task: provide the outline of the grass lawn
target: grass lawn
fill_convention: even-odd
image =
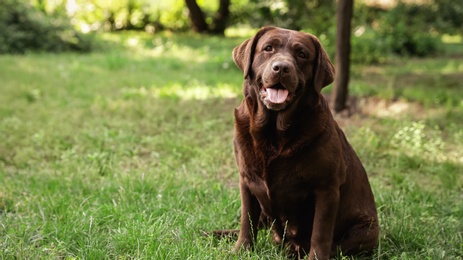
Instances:
[[[138,35],[105,35],[108,42],[106,50],[89,54],[29,54],[20,56],[0,55],[0,259],[286,259],[284,251],[271,243],[269,232],[260,232],[255,251],[237,255],[230,253],[234,241],[218,241],[202,235],[203,231],[239,227],[239,206],[238,174],[232,151],[233,110],[241,100],[242,74],[235,66],[231,57],[232,50],[243,38],[222,38],[166,34],[154,37]],[[459,52],[423,59],[393,59],[382,65],[354,65],[350,93],[356,97],[356,113],[350,118],[338,119],[368,172],[377,203],[381,225],[380,245],[374,255],[374,259],[463,259],[463,45],[459,43]]]

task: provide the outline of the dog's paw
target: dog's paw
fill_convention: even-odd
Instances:
[[[253,244],[251,239],[239,239],[236,243],[234,251],[236,253],[240,252],[242,250],[251,250],[253,248]]]

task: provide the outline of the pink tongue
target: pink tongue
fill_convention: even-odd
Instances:
[[[288,90],[284,89],[280,89],[268,88],[266,90],[268,95],[267,96],[269,100],[273,103],[284,103],[288,95]]]

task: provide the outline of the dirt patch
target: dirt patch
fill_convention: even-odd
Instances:
[[[401,100],[388,100],[375,97],[361,97],[349,96],[347,103],[348,108],[338,113],[332,111],[335,118],[339,125],[342,127],[346,125],[361,125],[363,121],[373,117],[376,118],[401,118],[407,116],[418,120],[426,117],[430,111],[425,109],[422,105],[416,102],[409,102]],[[330,102],[331,100],[331,95],[326,93],[325,98]]]

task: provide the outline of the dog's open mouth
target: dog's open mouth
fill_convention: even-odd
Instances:
[[[269,101],[275,104],[279,104],[284,103],[287,99],[289,95],[289,92],[286,88],[285,90],[284,86],[280,83],[277,84],[269,87],[263,87],[263,90],[266,92],[268,101]]]
[[[267,86],[260,82],[260,98],[264,105],[270,110],[279,111],[285,108],[290,103],[293,96],[291,92],[280,82],[272,85]]]

